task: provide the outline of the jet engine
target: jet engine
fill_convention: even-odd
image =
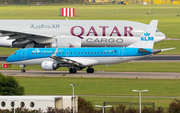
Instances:
[[[62,66],[57,63],[53,61],[43,61],[41,65],[41,67],[43,70],[52,71],[57,69]]]

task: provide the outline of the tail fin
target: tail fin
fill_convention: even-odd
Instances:
[[[158,21],[159,20],[152,20],[145,31],[144,32],[138,40],[138,41],[128,46],[128,47],[139,48],[153,48],[154,44],[154,39],[157,27]]]

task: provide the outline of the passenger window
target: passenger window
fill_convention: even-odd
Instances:
[[[35,54],[37,54],[36,52]]]
[[[69,53],[72,54],[72,53],[73,52]]]
[[[47,52],[46,53],[47,55]]]
[[[44,52],[41,53],[44,54]]]
[[[93,53],[96,54],[96,52]]]
[[[99,54],[99,52],[96,53]]]
[[[102,52],[101,53],[102,55]]]
[[[86,55],[86,52],[85,53]]]
[[[90,53],[93,54],[93,52]]]
[[[79,52],[78,53],[79,55]]]
[[[76,52],[73,53],[76,54]]]
[[[106,52],[103,53],[106,54]]]
[[[34,54],[33,52],[32,54]]]
[[[83,52],[80,53],[83,54]]]

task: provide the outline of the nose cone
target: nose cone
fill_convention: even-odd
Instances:
[[[6,60],[6,62],[11,63],[17,61],[17,57],[16,59],[15,55],[10,55]]]
[[[155,38],[154,42],[155,40],[155,43],[159,42],[165,39],[166,37],[164,33],[160,32],[156,32]]]
[[[11,56],[9,56],[6,60],[6,62],[12,62]]]

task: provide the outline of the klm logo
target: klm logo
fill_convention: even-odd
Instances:
[[[144,32],[144,37],[141,37],[141,41],[154,41],[154,37],[150,37],[150,33],[146,32],[145,34]]]

